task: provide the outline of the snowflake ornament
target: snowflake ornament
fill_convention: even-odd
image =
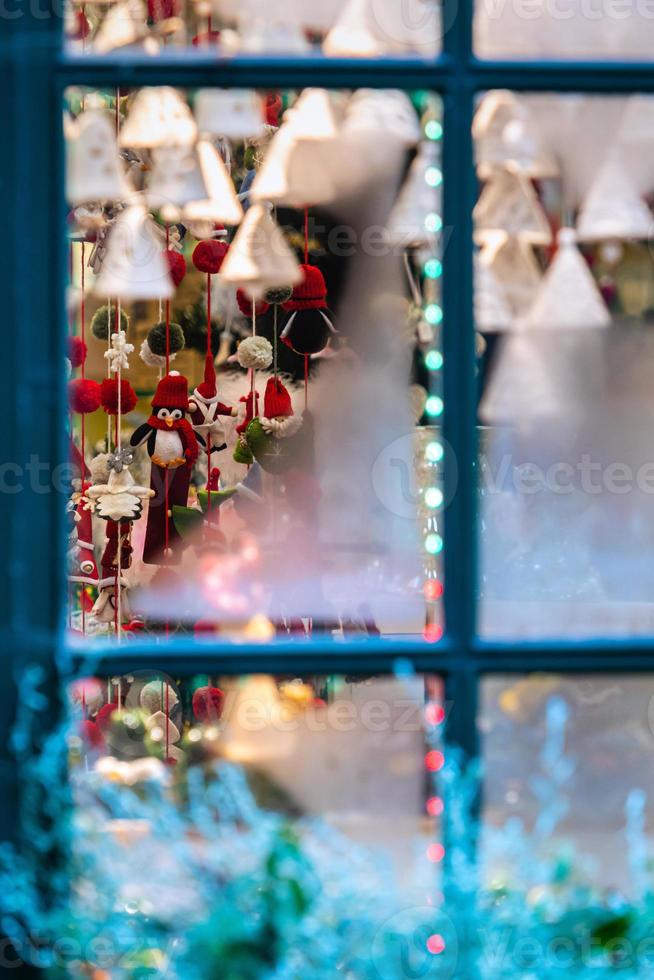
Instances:
[[[128,355],[134,351],[134,345],[126,342],[126,333],[123,329],[119,331],[111,334],[111,347],[104,353],[104,357],[109,361],[109,365],[111,373],[118,373],[121,369],[128,370],[129,366]]]

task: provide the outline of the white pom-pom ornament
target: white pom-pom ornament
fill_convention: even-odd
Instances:
[[[263,370],[269,367],[272,362],[273,356],[272,346],[266,338],[258,336],[252,336],[243,340],[240,344],[237,351],[237,358],[240,365],[246,369]]]

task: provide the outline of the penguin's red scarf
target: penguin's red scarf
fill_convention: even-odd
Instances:
[[[193,466],[199,455],[199,447],[195,433],[189,421],[183,418],[174,421],[172,426],[167,425],[165,420],[152,415],[148,418],[147,423],[150,427],[162,431],[177,431],[179,432],[186,460],[189,467]]]

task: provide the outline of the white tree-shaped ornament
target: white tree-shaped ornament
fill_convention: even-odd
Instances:
[[[303,274],[280,229],[264,206],[257,203],[249,208],[221,268],[222,280],[243,288],[251,298],[259,298],[267,289],[287,285],[295,285],[303,280]]]
[[[138,92],[119,135],[120,146],[138,149],[166,146],[192,146],[197,138],[197,126],[187,103],[176,89],[166,86],[141,88]]]
[[[628,240],[648,240],[652,232],[653,222],[652,214],[634,185],[622,161],[616,154],[612,154],[601,168],[584,201],[577,222],[577,236],[582,241]]]
[[[535,244],[548,245],[552,239],[552,232],[546,215],[530,182],[525,176],[510,170],[496,171],[483,190],[474,210],[475,230],[475,239],[482,244],[489,234],[493,234],[500,230],[512,235],[518,235],[525,241]]]
[[[171,298],[174,293],[172,279],[151,219],[142,205],[132,205],[119,215],[108,237],[107,248],[99,275],[93,285],[93,293],[104,297],[111,296],[121,300]]]
[[[71,137],[67,142],[66,196],[72,207],[95,202],[119,202],[125,200],[130,191],[119,155],[114,126],[106,113],[98,109],[89,109],[81,114],[72,127]]]

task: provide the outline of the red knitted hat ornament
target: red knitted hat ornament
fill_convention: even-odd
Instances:
[[[219,688],[211,686],[203,686],[195,690],[192,700],[192,707],[195,718],[201,722],[209,722],[218,720],[222,713],[225,697],[223,691]]]
[[[208,239],[198,243],[193,252],[192,257],[193,264],[200,272],[212,274],[218,273],[230,247],[227,243],[213,239]]]
[[[187,270],[186,263],[183,255],[172,250],[165,250],[164,255],[167,262],[170,273],[174,286],[177,288],[183,280]]]
[[[165,407],[168,408],[179,408],[188,412],[188,383],[186,378],[177,372],[171,372],[160,380],[151,403],[153,409]]]
[[[264,396],[264,417],[269,418],[288,417],[294,415],[290,394],[282,383],[278,378],[270,377],[267,383]]]
[[[205,399],[213,399],[216,395],[217,391],[216,384],[216,376],[214,368],[213,357],[209,352],[205,357],[204,380],[198,385],[196,390],[201,397]]]
[[[104,747],[104,740],[102,732],[96,723],[87,719],[83,719],[79,725],[79,735],[87,747],[94,749],[99,749]]]
[[[68,357],[73,368],[79,368],[84,362],[87,355],[87,344],[79,337],[69,337],[67,343],[67,349]]]
[[[322,272],[315,266],[303,263],[300,267],[304,275],[304,280],[295,287],[291,298],[283,304],[283,309],[289,312],[311,309],[321,309],[327,307],[327,293],[325,281]]]
[[[114,378],[105,378],[101,384],[101,403],[106,413],[112,416],[116,416],[119,410],[118,397],[118,379]],[[136,405],[138,400],[137,396],[129,381],[125,379],[121,379],[120,396],[120,414],[125,415],[132,411]]]
[[[238,289],[236,295],[237,302],[239,309],[245,317],[252,318],[254,308],[258,317],[266,314],[270,308],[269,303],[261,299],[257,300],[255,305],[243,290]]]
[[[81,414],[91,414],[99,408],[101,403],[101,391],[100,384],[92,379],[74,379],[68,383],[68,394],[71,411]]]
[[[111,725],[111,717],[115,711],[119,710],[119,707],[117,703],[107,703],[98,712],[96,716],[96,722],[101,732],[107,732]]]

